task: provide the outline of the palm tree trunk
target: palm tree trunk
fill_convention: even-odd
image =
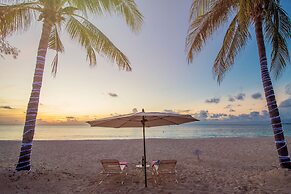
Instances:
[[[20,154],[18,162],[16,169],[17,171],[24,170],[30,170],[31,165],[30,162],[31,153],[32,149],[33,139],[35,128],[38,109],[40,92],[42,84],[43,73],[44,71],[45,59],[47,51],[50,32],[51,32],[52,26],[47,20],[44,20],[43,25],[42,32],[39,44],[37,58],[35,71],[33,80],[32,89],[28,105],[27,107],[25,124],[23,132],[22,142]]]
[[[280,166],[283,168],[287,168],[291,169],[291,164],[290,157],[288,154],[287,144],[285,139],[284,136],[284,132],[282,126],[278,107],[276,101],[274,92],[269,72],[267,62],[266,53],[262,28],[262,18],[260,14],[255,18],[255,27],[256,37],[259,54],[261,71],[261,75],[264,89],[265,96],[267,103],[270,118],[273,130],[275,141],[276,146],[279,157]]]

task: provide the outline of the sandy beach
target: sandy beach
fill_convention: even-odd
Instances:
[[[32,171],[28,172],[15,172],[14,168],[18,156],[20,141],[0,141],[0,183],[1,193],[291,193],[291,171],[278,168],[277,155],[272,138],[214,138],[212,139],[190,139],[186,140],[154,139],[147,140],[147,153],[148,161],[159,159],[177,159],[178,183],[170,179],[155,184],[150,173],[148,173],[148,188],[144,188],[143,172],[134,166],[140,162],[143,150],[141,140],[115,140],[101,141],[97,140],[87,141],[34,141],[32,157]],[[122,186],[118,177],[108,177],[102,184],[98,184],[103,177],[99,172],[103,169],[99,161],[105,158],[113,158],[123,161],[129,161],[128,173]],[[197,149],[202,151],[200,162],[192,152]],[[291,147],[291,140],[288,136],[288,146]]]

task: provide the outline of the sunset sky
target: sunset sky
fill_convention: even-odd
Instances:
[[[86,53],[63,32],[62,37],[66,52],[60,56],[58,72],[55,79],[51,74],[51,62],[54,56],[53,50],[48,52],[38,115],[39,124],[79,124],[89,120],[113,115],[130,113],[136,108],[139,112],[143,108],[147,111],[170,111],[187,114],[191,114],[201,119],[238,120],[242,121],[257,120],[268,120],[260,75],[258,53],[253,29],[251,29],[252,39],[238,57],[232,69],[227,74],[220,86],[212,76],[212,64],[221,45],[227,25],[220,28],[208,42],[200,54],[195,57],[193,63],[188,64],[185,49],[185,38],[187,33],[189,12],[191,0],[137,0],[138,7],[144,16],[144,23],[139,33],[132,33],[121,18],[115,15],[97,16],[90,18],[92,22],[98,26],[129,59],[132,65],[132,72],[126,72],[119,70],[117,66],[102,56],[97,57],[97,66],[90,67],[86,58]],[[17,59],[7,56],[0,58],[0,124],[24,124],[24,118],[30,92],[35,65],[37,48],[40,37],[40,22],[34,24],[30,30],[25,33],[9,37],[8,41],[21,50]],[[285,71],[279,80],[273,80],[278,103],[284,121],[291,120],[291,69],[289,63]],[[282,4],[287,13],[291,16],[291,8],[289,0],[281,0]],[[267,47],[268,56],[270,56],[270,47]]]

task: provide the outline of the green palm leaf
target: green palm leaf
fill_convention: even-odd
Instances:
[[[213,72],[216,78],[219,83],[223,80],[224,74],[231,69],[232,65],[234,64],[235,58],[241,50],[246,44],[247,40],[251,38],[251,36],[248,30],[249,24],[250,23],[243,23],[248,21],[240,21],[239,18],[239,14],[237,14],[232,21],[227,31],[221,48],[215,60],[213,67]]]
[[[210,11],[207,12],[202,15],[198,15],[198,17],[193,17],[192,18],[193,14],[191,14],[192,19],[191,17],[190,25],[188,30],[188,34],[186,40],[187,57],[189,62],[192,62],[193,58],[193,54],[196,53],[200,52],[206,41],[221,24],[227,21],[228,15],[235,7],[233,3],[231,2],[234,0],[217,0],[212,6]]]
[[[290,38],[291,36],[291,23],[289,18],[286,13],[280,6],[280,5],[274,2],[269,4],[268,10],[272,10],[270,12],[266,12],[265,19],[265,34],[268,41],[272,45],[271,62],[271,71],[275,77],[275,78],[279,78],[284,69],[285,69],[287,62],[290,62],[290,57],[286,40]]]
[[[35,3],[19,3],[21,4],[9,5],[0,5],[0,34],[3,38],[4,37],[13,33],[26,31],[34,20],[35,19],[34,14],[34,10],[30,8],[35,7]]]
[[[85,48],[87,52],[87,58],[89,59],[90,65],[96,65],[96,52],[103,54],[117,64],[120,68],[125,70],[130,71],[131,69],[128,59],[102,32],[91,23],[87,20],[85,18],[81,18],[81,21],[80,21],[74,17],[70,17],[68,22],[66,28],[71,38],[75,39],[79,42],[81,46]]]
[[[111,14],[113,13],[119,15],[121,15],[125,20],[128,26],[134,31],[138,31],[141,27],[143,21],[143,17],[142,15],[137,8],[137,6],[134,0],[98,0],[100,1],[92,0],[68,0],[68,1],[72,6],[76,7],[81,10],[85,13],[90,12],[97,13],[101,15],[103,15],[107,12]]]
[[[51,65],[52,67],[52,74],[55,78],[57,72],[58,62],[58,53],[60,52],[64,52],[64,47],[60,39],[58,30],[56,24],[51,32],[49,39],[48,47],[51,49],[56,51],[56,54],[53,60]]]

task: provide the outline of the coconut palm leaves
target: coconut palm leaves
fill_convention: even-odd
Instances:
[[[286,12],[283,10],[279,4],[274,2],[270,2],[268,5],[267,9],[271,11],[265,13],[265,34],[268,41],[272,46],[271,61],[271,70],[275,76],[277,78],[278,78],[286,66],[286,63],[290,61],[290,57],[289,54],[286,40],[290,39],[291,35],[291,25],[289,17],[288,17]]]
[[[265,34],[268,41],[272,46],[272,54],[271,71],[275,77],[278,77],[285,67],[289,59],[289,54],[286,39],[290,38],[290,20],[285,12],[281,7],[278,0],[267,0],[265,1],[259,0],[194,0],[191,7],[190,14],[190,23],[187,38],[186,37],[187,57],[189,62],[193,62],[193,54],[200,52],[206,41],[221,25],[230,22],[221,48],[215,60],[213,67],[213,71],[216,78],[219,83],[223,80],[225,73],[231,69],[235,58],[244,47],[250,38],[249,27],[254,22],[255,16],[255,6],[258,4],[264,4],[262,12],[265,28]],[[234,19],[230,20],[231,16]]]
[[[106,13],[114,13],[123,17],[129,27],[135,32],[140,29],[143,19],[135,4],[134,0],[22,0],[6,1],[0,0],[0,38],[12,35],[17,32],[22,32],[28,29],[33,22],[39,21],[43,23],[42,31],[37,54],[36,66],[33,80],[32,89],[27,108],[21,148],[18,163],[15,170],[30,170],[31,166],[30,159],[36,122],[38,110],[39,101],[47,50],[51,49],[57,52],[52,64],[52,73],[56,76],[58,64],[58,57],[60,52],[64,52],[64,46],[61,40],[62,31],[66,31],[72,40],[76,41],[86,52],[90,65],[95,65],[97,61],[96,54],[102,54],[118,65],[119,68],[127,71],[131,71],[130,63],[126,56],[92,23],[87,19],[89,15],[102,15]]]

